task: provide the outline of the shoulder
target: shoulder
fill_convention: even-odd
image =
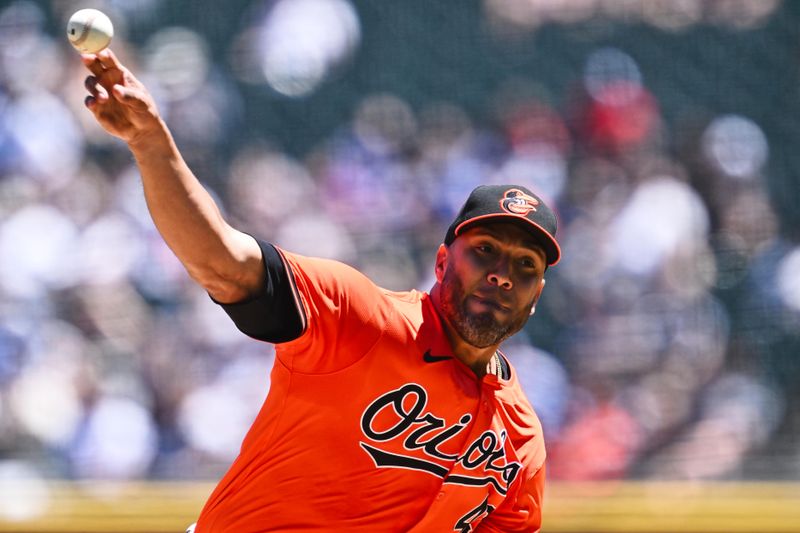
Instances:
[[[287,251],[279,247],[275,247],[285,263],[295,275],[304,275],[309,278],[330,279],[351,279],[355,281],[372,284],[369,278],[355,268],[347,264],[337,260],[317,257],[306,256]]]
[[[384,296],[400,307],[409,306],[413,308],[419,307],[420,303],[427,297],[427,294],[423,292],[415,290],[405,291],[394,291],[382,288],[380,289]]]
[[[327,301],[335,306],[352,301],[355,305],[362,304],[376,303],[382,299],[383,292],[370,278],[352,266],[336,260],[323,258],[305,256],[285,251],[279,248],[278,250],[300,294],[307,298],[316,299]]]

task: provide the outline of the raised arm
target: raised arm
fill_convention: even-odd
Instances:
[[[148,90],[122,65],[111,51],[107,49],[95,54],[82,56],[82,61],[93,74],[86,78],[85,85],[90,94],[84,103],[104,129],[127,143],[136,160],[141,173],[146,201],[155,225],[168,245],[184,265],[191,277],[204,287],[215,300],[224,303],[236,302],[256,293],[264,283],[265,271],[259,247],[253,238],[231,227],[223,218],[218,207],[184,161]]]

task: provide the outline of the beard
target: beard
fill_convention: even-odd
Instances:
[[[469,344],[478,348],[485,348],[496,345],[522,329],[529,316],[529,307],[511,315],[506,321],[499,321],[491,311],[476,313],[471,312],[467,309],[466,292],[462,281],[452,270],[450,262],[446,267],[441,286],[441,308],[447,319],[461,337]]]

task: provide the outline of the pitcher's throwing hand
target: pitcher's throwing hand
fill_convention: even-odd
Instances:
[[[111,134],[129,143],[135,142],[143,136],[158,130],[160,121],[159,114],[153,98],[143,84],[125,67],[120,63],[113,51],[106,49],[96,54],[82,54],[81,58],[84,64],[93,74],[85,78],[85,86],[90,94],[85,100],[85,104],[92,112],[101,126]]]

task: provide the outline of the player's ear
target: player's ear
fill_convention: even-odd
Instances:
[[[446,269],[449,251],[448,247],[444,244],[440,244],[437,252],[435,264],[435,276],[438,283],[442,283]]]
[[[532,316],[535,312],[536,305],[541,295],[545,285],[545,280],[543,277],[534,296],[533,302],[529,314]]]

